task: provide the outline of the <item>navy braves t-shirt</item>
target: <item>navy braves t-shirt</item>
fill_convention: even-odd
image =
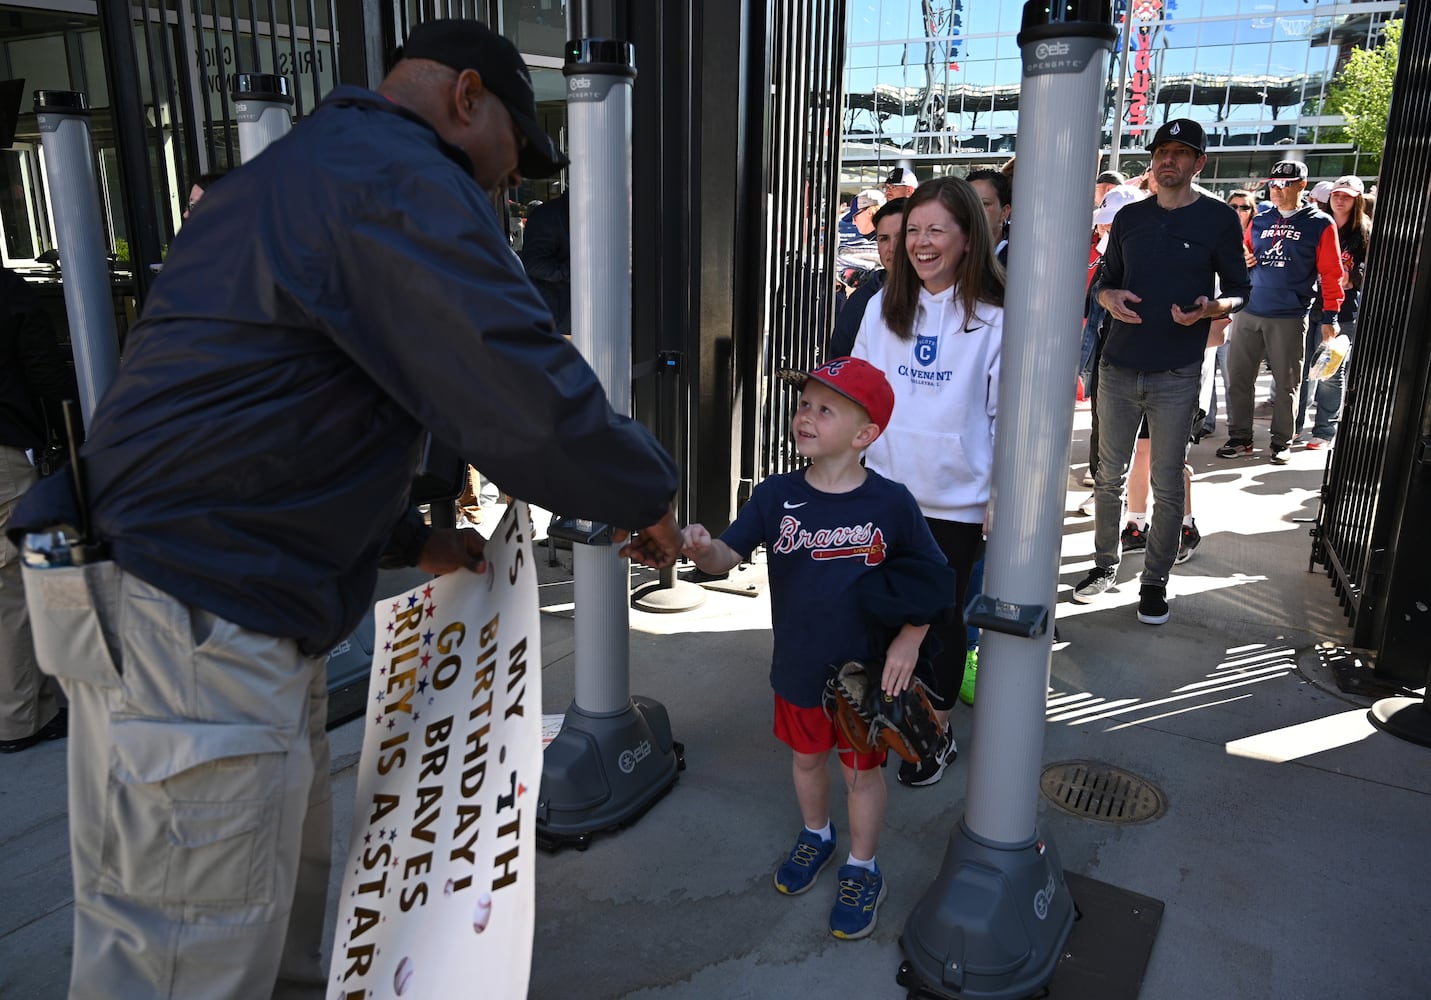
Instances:
[[[804,470],[769,477],[760,484],[720,539],[745,558],[762,542],[767,548],[772,610],[773,652],[770,679],[776,693],[798,707],[818,707],[831,667],[849,660],[883,655],[884,649],[872,649],[871,632],[857,600],[856,581],[898,552],[913,551],[927,553],[940,562],[944,560],[914,499],[906,487],[869,470],[864,484],[846,494],[828,494],[809,486]]]

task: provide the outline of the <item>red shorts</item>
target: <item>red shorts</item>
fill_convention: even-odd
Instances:
[[[821,707],[806,708],[793,705],[777,694],[775,698],[774,724],[773,729],[777,738],[798,753],[809,754],[827,753],[832,748],[837,748],[842,765],[857,771],[872,770],[885,764],[886,752],[867,754],[855,752],[834,722]]]

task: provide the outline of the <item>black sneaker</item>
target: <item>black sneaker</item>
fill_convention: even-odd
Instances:
[[[1274,446],[1271,450],[1269,460],[1271,464],[1280,466],[1288,464],[1290,456],[1289,450],[1286,446],[1280,447]]]
[[[1120,535],[1122,551],[1126,553],[1146,550],[1146,530],[1139,527],[1135,521],[1128,521]]]
[[[1072,596],[1074,601],[1080,603],[1089,603],[1102,594],[1116,585],[1116,569],[1094,567],[1080,583],[1075,586]]]
[[[61,708],[53,718],[36,732],[30,736],[15,740],[0,741],[0,753],[12,753],[19,752],[44,742],[61,739],[67,737],[67,709]]]
[[[1166,588],[1155,584],[1144,584],[1140,590],[1140,597],[1137,614],[1138,620],[1144,624],[1159,625],[1166,623],[1170,617],[1170,610],[1166,598]]]
[[[1217,457],[1227,459],[1246,457],[1250,457],[1256,453],[1251,441],[1245,441],[1229,439],[1225,444],[1217,449],[1215,453]]]
[[[1179,564],[1186,562],[1193,554],[1202,539],[1195,523],[1182,526],[1179,548],[1175,561]]]
[[[906,761],[902,762],[897,774],[897,780],[902,784],[912,787],[923,787],[937,783],[948,765],[954,762],[958,754],[958,749],[952,733],[952,725],[946,727],[945,738],[945,747],[934,756],[932,761],[926,764],[914,764]]]

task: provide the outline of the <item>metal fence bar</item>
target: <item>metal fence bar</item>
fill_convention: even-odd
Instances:
[[[191,185],[194,179],[204,172],[203,161],[200,155],[198,130],[194,117],[197,110],[193,70],[200,67],[194,61],[197,57],[191,46],[192,30],[186,21],[182,0],[174,0],[173,12],[175,23],[172,29],[169,24],[169,0],[165,0],[164,30],[167,36],[172,36],[172,42],[163,47],[166,72],[177,81],[179,101],[178,105],[179,113],[175,115],[176,128],[184,154],[185,168],[182,180],[184,185]],[[181,186],[179,194],[182,203],[187,193],[187,188]],[[171,45],[178,48],[171,54]]]
[[[331,80],[335,87],[340,82],[339,75],[339,63],[337,57],[340,41],[338,34],[338,19],[337,0],[329,0],[328,6],[329,16],[329,45],[331,54],[330,65]]]
[[[252,64],[249,71],[258,72],[261,68],[261,57],[260,52],[259,29],[257,16],[258,6],[258,0],[248,0],[249,4],[250,38],[250,46],[252,54]]]
[[[149,0],[141,0],[140,7],[144,42],[145,68],[148,74],[150,102],[153,109],[152,143],[155,163],[162,166],[164,162],[164,123],[163,106],[160,100],[161,89],[159,76],[160,60],[156,60],[153,36],[154,26]],[[155,207],[169,205],[171,191],[166,170],[160,169],[157,176],[159,199]],[[156,220],[163,240],[173,236],[174,228],[171,213],[166,209],[158,212]],[[168,99],[168,107],[173,108],[173,94],[166,74],[162,91]]]
[[[767,241],[763,358],[765,403],[761,415],[758,477],[794,468],[800,461],[789,440],[786,426],[797,392],[771,376],[783,367],[807,369],[819,361],[832,325],[838,195],[838,121],[843,85],[844,4],[838,0],[804,3],[774,0],[768,6],[770,49],[768,56],[770,97],[766,109],[768,156],[765,171],[772,209]]]
[[[287,12],[288,17],[287,24],[289,39],[290,69],[295,100],[295,107],[296,113],[300,118],[305,114],[304,101],[301,87],[299,86],[300,60],[298,45],[298,36],[295,6],[296,0],[286,0]]]
[[[1312,562],[1324,564],[1353,628],[1353,645],[1369,649],[1399,643],[1406,627],[1419,627],[1393,607],[1408,575],[1431,555],[1422,526],[1431,498],[1424,486],[1428,431],[1423,430],[1431,372],[1431,348],[1426,335],[1431,287],[1431,252],[1427,235],[1431,222],[1431,150],[1423,138],[1431,132],[1431,23],[1426,4],[1408,5],[1392,106],[1361,309],[1347,380],[1344,414],[1325,476],[1312,549]],[[1405,676],[1412,681],[1424,672],[1425,649],[1431,646],[1431,615],[1421,614],[1421,669]]]
[[[217,150],[215,144],[215,122],[210,95],[210,68],[206,60],[206,47],[204,42],[201,0],[191,0],[190,11],[192,18],[187,24],[188,34],[193,38],[193,57],[199,70],[199,102],[202,107],[202,144],[204,151],[203,161],[209,170],[216,170]],[[216,46],[214,60],[215,69],[222,75],[218,51]],[[217,18],[214,17],[215,34],[217,34]]]
[[[278,46],[278,26],[276,6],[278,0],[268,0],[268,15],[267,19],[270,55],[272,68],[272,72],[276,74],[282,74]],[[252,4],[257,5],[258,0],[251,0]]]
[[[308,26],[308,48],[309,64],[308,68],[315,102],[320,99],[323,92],[319,75],[320,59],[316,36],[316,10],[314,0],[307,0]],[[295,68],[295,90],[297,71]]]

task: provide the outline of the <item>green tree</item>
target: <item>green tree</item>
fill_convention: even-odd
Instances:
[[[1369,159],[1369,167],[1374,170],[1379,164],[1386,138],[1391,98],[1398,59],[1403,23],[1398,19],[1386,23],[1380,44],[1371,49],[1356,48],[1330,88],[1328,105],[1331,111],[1346,116],[1346,135]]]

